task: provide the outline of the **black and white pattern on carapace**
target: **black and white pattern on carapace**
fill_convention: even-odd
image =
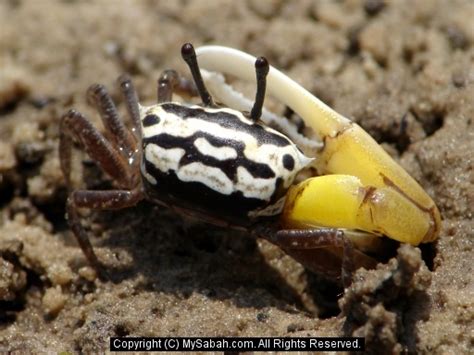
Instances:
[[[160,121],[160,117],[154,114],[149,114],[145,116],[142,121],[143,127],[147,127],[155,125],[159,123]]]
[[[166,204],[175,204],[213,214],[224,215],[232,214],[232,218],[255,218],[261,215],[275,215],[281,212],[282,202],[297,173],[311,163],[313,159],[307,157],[284,135],[244,116],[241,112],[226,108],[204,108],[200,106],[186,106],[175,103],[166,103],[148,107],[141,107],[143,146],[143,154],[141,168],[147,192]]]

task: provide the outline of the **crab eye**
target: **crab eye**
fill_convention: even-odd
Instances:
[[[143,126],[146,127],[147,127],[161,123],[160,122],[160,117],[154,114],[149,114],[145,116],[143,120]]]

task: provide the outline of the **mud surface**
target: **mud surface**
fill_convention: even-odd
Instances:
[[[474,347],[474,224],[473,220],[474,174],[472,155],[474,148],[474,3],[468,0],[366,1],[148,1],[30,1],[12,0],[0,2],[0,351],[38,352],[51,351],[94,352],[108,349],[108,337],[117,335],[144,336],[335,336],[344,334],[365,336],[371,352],[469,353]],[[179,55],[182,42],[217,44],[239,48],[256,55],[262,55],[333,107],[362,126],[433,196],[444,218],[440,239],[434,247],[401,247],[396,258],[372,271],[360,270],[347,293],[316,278],[274,246],[235,233],[190,221],[145,202],[124,211],[86,213],[86,225],[100,259],[110,268],[111,282],[100,282],[86,262],[64,220],[66,193],[58,158],[59,119],[66,110],[74,106],[99,126],[99,118],[85,100],[85,90],[94,81],[105,84],[120,103],[115,80],[123,71],[131,74],[142,102],[154,102],[158,74],[167,67],[188,73]],[[84,177],[76,177],[92,189],[110,188],[110,182],[83,153],[76,162]]]

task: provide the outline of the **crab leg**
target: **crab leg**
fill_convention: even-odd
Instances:
[[[376,197],[360,201],[352,213],[361,214],[368,213],[366,229],[385,234],[393,239],[417,245],[421,242],[429,242],[435,240],[439,233],[441,221],[439,212],[433,201],[415,180],[389,156],[377,142],[358,125],[333,110],[301,86],[281,72],[271,66],[267,78],[267,92],[297,113],[321,138],[324,143],[316,161],[318,172],[323,175],[338,174],[359,178],[360,186],[344,191],[345,180],[336,178],[324,181],[323,185],[330,190],[341,190],[341,206],[350,201],[361,187]],[[212,71],[230,74],[244,80],[254,80],[253,64],[256,58],[248,54],[231,48],[216,46],[205,46],[196,50],[201,68]],[[318,217],[321,210],[314,207],[317,200],[326,205],[333,204],[332,197],[324,198],[308,186],[319,185],[320,177],[303,182],[305,188],[299,187],[299,193],[291,194],[287,200],[287,209],[299,203],[311,210],[310,217],[323,225],[331,225]],[[309,222],[308,216],[295,211],[292,215],[293,221]],[[374,212],[385,217],[374,219],[370,217]],[[283,223],[287,222],[284,214]],[[402,221],[408,216],[408,220]]]

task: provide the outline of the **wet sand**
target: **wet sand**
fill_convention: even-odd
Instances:
[[[0,351],[37,352],[101,352],[108,349],[109,336],[323,336],[356,335],[366,337],[368,352],[470,353],[474,342],[473,200],[474,102],[474,5],[470,0],[445,1],[439,0],[383,2],[377,0],[332,2],[238,1],[93,1],[11,1],[0,3]],[[100,127],[98,116],[86,101],[85,92],[90,83],[105,83],[118,103],[121,99],[114,80],[123,72],[131,73],[142,103],[154,103],[157,77],[167,67],[189,73],[179,54],[182,43],[225,45],[263,56],[341,113],[362,125],[426,190],[436,202],[444,218],[439,242],[422,248],[400,247],[397,257],[371,271],[358,270],[353,286],[344,293],[306,270],[276,247],[237,233],[186,220],[172,212],[145,202],[124,211],[86,213],[85,222],[99,258],[111,269],[112,281],[102,282],[94,276],[65,221],[66,191],[58,160],[59,119],[65,111],[74,106]],[[110,188],[111,183],[84,154],[79,153],[77,179],[93,189]]]

